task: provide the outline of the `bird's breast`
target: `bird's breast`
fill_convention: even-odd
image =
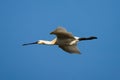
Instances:
[[[78,41],[79,40],[74,40],[70,42],[70,45],[73,45],[77,43]]]
[[[57,39],[57,40],[56,44],[59,45],[72,45],[77,43],[78,41],[79,40],[67,39]]]

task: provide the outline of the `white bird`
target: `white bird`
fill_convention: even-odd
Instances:
[[[77,49],[77,44],[79,41],[90,40],[96,39],[98,38],[93,36],[86,38],[82,38],[74,36],[69,32],[65,31],[67,30],[62,27],[58,27],[58,28],[51,32],[50,34],[52,34],[56,35],[56,38],[51,41],[41,40],[39,40],[35,42],[31,43],[23,44],[23,46],[28,45],[37,44],[52,45],[58,45],[60,48],[69,53],[73,53],[80,54],[80,52],[78,48]]]

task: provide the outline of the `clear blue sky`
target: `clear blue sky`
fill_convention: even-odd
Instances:
[[[120,35],[119,37],[120,31],[120,0],[1,0],[0,3],[0,80],[120,80]],[[89,41],[79,42],[78,46],[82,54],[80,55],[71,55],[63,51],[56,46],[35,45],[23,47],[21,44],[29,42],[33,42],[39,40],[39,39],[52,40],[55,36],[48,34],[58,26],[62,26],[72,33],[77,36],[84,37],[93,36],[97,36],[98,38],[97,40]]]

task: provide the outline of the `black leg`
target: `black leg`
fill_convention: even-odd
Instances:
[[[98,39],[96,38],[98,37],[90,36],[92,37],[84,38],[79,38],[79,41],[88,40]]]
[[[97,39],[97,37],[92,36],[88,38],[88,40]]]

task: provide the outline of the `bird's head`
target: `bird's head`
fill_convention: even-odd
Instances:
[[[36,43],[38,44],[51,45],[53,45],[55,42],[55,40],[52,41],[40,40]]]
[[[36,43],[39,44],[45,44],[45,41],[44,40],[40,40]]]

